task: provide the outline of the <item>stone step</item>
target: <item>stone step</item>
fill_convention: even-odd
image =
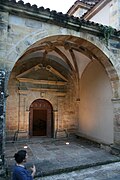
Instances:
[[[97,166],[109,164],[117,162],[120,162],[120,159],[116,160],[110,160],[102,162],[103,161],[94,163],[90,164],[92,163],[88,164],[90,163],[83,165],[74,166],[63,168],[53,169],[46,171],[38,171],[36,175],[36,177],[41,177],[50,176],[58,174],[71,172],[73,171],[85,169],[93,167],[97,167]],[[39,165],[36,165],[37,168]]]
[[[113,154],[119,156],[120,156],[120,146],[116,145],[112,146],[111,147],[111,154]]]
[[[66,166],[68,167],[63,166],[61,167],[57,167],[49,165],[50,163],[51,162],[34,163],[35,165],[37,170],[36,176],[35,176],[36,178],[41,177],[50,176],[58,174],[72,172],[72,171],[81,170],[93,167],[97,167],[97,166],[109,164],[117,162],[120,162],[120,158],[116,158],[118,159],[104,160],[101,159],[101,161],[97,162],[83,164],[77,165],[76,166],[72,164],[70,165],[72,166]],[[11,176],[12,168],[10,165],[7,170],[7,172],[8,176],[7,175],[6,179],[8,178],[8,180]],[[32,165],[33,163],[27,163],[26,166],[29,169]],[[41,171],[41,166],[43,167]],[[4,178],[2,179],[4,180]],[[0,180],[2,180],[1,178]]]

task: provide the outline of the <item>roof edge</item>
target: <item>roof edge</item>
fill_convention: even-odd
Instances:
[[[113,0],[106,0],[108,1],[104,0],[102,0],[100,1],[93,6],[90,10],[85,13],[82,17],[84,20],[89,20],[95,15],[105,6]]]
[[[68,15],[73,15],[75,11],[81,7],[85,9],[89,9],[92,7],[90,5],[86,4],[85,3],[78,0],[70,7],[70,8],[67,12]]]
[[[4,12],[8,12],[11,14],[25,18],[30,18],[38,21],[45,22],[51,24],[57,25],[62,27],[74,30],[80,32],[88,32],[91,34],[96,34],[102,36],[103,32],[101,32],[101,26],[104,30],[104,28],[109,27],[107,26],[89,21],[87,21],[83,19],[77,18],[79,17],[69,16],[68,14],[64,14],[60,12],[58,13],[55,11],[50,11],[50,9],[49,8],[45,9],[42,7],[37,8],[36,4],[32,6],[28,3],[24,5],[23,1],[19,1],[17,4],[15,0],[10,1],[6,0],[0,0],[1,4],[0,2],[0,10]],[[111,38],[115,38],[119,39],[120,37],[120,32],[113,28],[114,30],[112,34],[111,33]],[[30,8],[28,7],[30,6]]]

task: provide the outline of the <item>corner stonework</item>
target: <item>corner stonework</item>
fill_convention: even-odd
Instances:
[[[120,98],[116,98],[112,99],[112,101],[114,109],[114,123],[113,121],[114,125],[114,145],[119,145],[120,143],[120,107],[119,106],[120,102]]]
[[[0,70],[0,176],[6,175],[5,174],[4,166],[5,164],[4,154],[5,144],[5,131],[4,133],[5,129],[5,78],[6,74],[4,70]]]

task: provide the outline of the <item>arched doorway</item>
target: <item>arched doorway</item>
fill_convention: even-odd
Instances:
[[[42,136],[53,137],[53,110],[52,105],[46,100],[42,99],[38,99],[36,100],[31,104],[30,109],[29,121],[30,120],[29,126],[30,124],[29,129],[29,135],[32,136]]]

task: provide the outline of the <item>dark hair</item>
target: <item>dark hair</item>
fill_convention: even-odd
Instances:
[[[22,150],[18,151],[17,153],[15,153],[14,157],[16,162],[18,163],[22,163],[25,158],[26,158],[26,154],[27,154],[26,150]]]

